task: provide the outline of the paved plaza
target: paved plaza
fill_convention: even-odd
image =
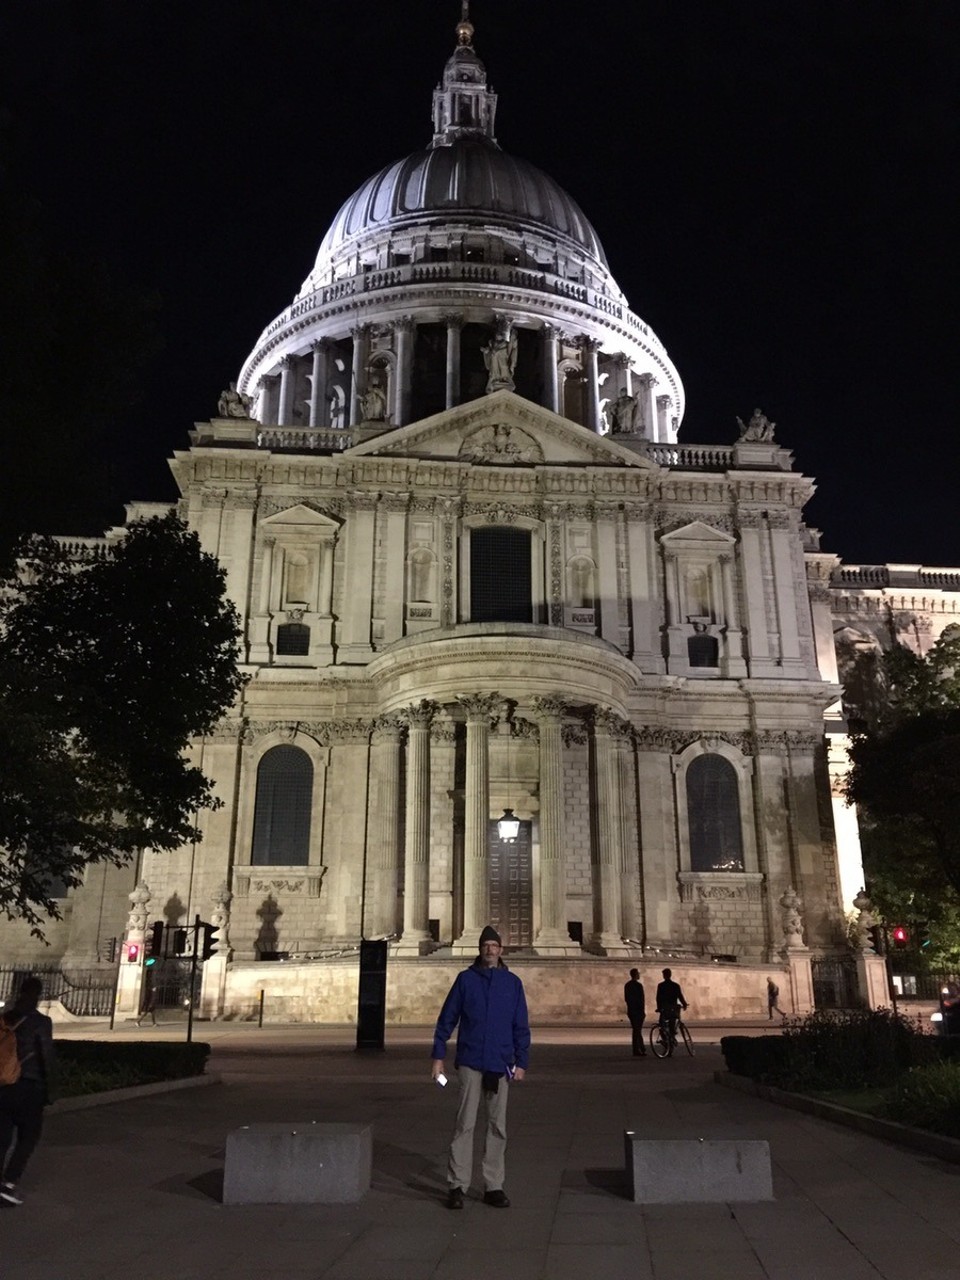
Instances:
[[[716,1085],[721,1028],[694,1026],[698,1054],[665,1061],[630,1057],[628,1029],[536,1029],[529,1077],[511,1090],[507,1187],[513,1207],[498,1211],[480,1203],[478,1174],[463,1213],[444,1208],[446,1150],[456,1106],[456,1086],[443,1091],[429,1082],[429,1030],[389,1030],[385,1053],[357,1055],[347,1028],[200,1026],[197,1037],[213,1043],[212,1067],[222,1083],[53,1115],[23,1186],[26,1204],[0,1213],[0,1280],[257,1280],[275,1276],[299,1280],[694,1280],[953,1280],[960,1272],[960,1168]],[[246,1122],[371,1121],[375,1137],[373,1187],[358,1205],[224,1207],[220,1200],[226,1134]],[[658,1137],[767,1139],[773,1160],[774,1201],[757,1204],[640,1206],[624,1198],[623,1130]],[[181,1035],[179,1028],[121,1028],[113,1034],[122,1039]],[[90,1036],[91,1028],[70,1027],[62,1035]]]

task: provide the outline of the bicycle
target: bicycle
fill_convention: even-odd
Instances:
[[[694,1049],[691,1034],[678,1013],[675,1026],[675,1032],[671,1037],[668,1021],[662,1018],[659,1022],[651,1026],[649,1039],[651,1050],[654,1056],[661,1059],[672,1055],[677,1044],[680,1039],[690,1056],[694,1056]]]

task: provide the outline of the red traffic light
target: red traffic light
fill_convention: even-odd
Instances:
[[[891,935],[894,945],[899,947],[903,947],[907,945],[909,941],[909,932],[903,925],[897,925],[892,928]]]
[[[127,949],[127,956],[128,962],[135,963],[138,961],[140,952],[140,946],[136,943],[129,943]]]

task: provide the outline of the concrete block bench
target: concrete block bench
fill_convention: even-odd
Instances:
[[[769,1145],[766,1141],[752,1140],[690,1139],[657,1140],[644,1138],[631,1130],[624,1133],[627,1180],[630,1198],[637,1203],[733,1202],[769,1200],[773,1198]]]
[[[227,1137],[223,1204],[353,1203],[361,1199],[370,1186],[372,1167],[372,1129],[370,1125],[342,1123],[299,1122],[252,1124],[233,1131]]]

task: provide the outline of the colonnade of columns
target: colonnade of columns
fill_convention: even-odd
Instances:
[[[286,355],[279,362],[279,372],[261,379],[260,415],[262,423],[281,426],[308,425],[313,428],[330,428],[331,415],[328,391],[333,371],[334,340],[325,338],[313,342],[309,356]],[[387,409],[390,426],[402,426],[409,423],[413,377],[415,322],[409,315],[393,322],[393,365],[391,394]],[[372,326],[363,323],[352,329],[352,367],[349,379],[348,423],[355,424],[362,418],[361,402],[367,387],[372,349]],[[559,370],[562,337],[557,326],[545,321],[540,328],[540,352],[543,407],[562,413]],[[600,401],[599,340],[585,336],[577,338],[584,384],[584,426],[595,432],[600,430]],[[466,317],[457,313],[443,316],[446,332],[445,363],[445,408],[452,408],[461,402],[461,334]],[[644,387],[644,417],[651,439],[658,439],[656,381],[652,375],[641,375],[639,380]],[[302,368],[309,358],[309,392],[305,399],[309,408],[304,422],[296,413],[298,380]]]
[[[377,811],[370,830],[378,845],[372,865],[367,926],[370,936],[392,934],[396,927],[396,888],[400,872],[401,849],[397,837],[401,739],[400,724],[406,725],[407,738],[402,928],[397,954],[418,955],[430,950],[431,722],[441,709],[435,702],[424,700],[404,710],[390,728],[382,726],[374,738]],[[594,718],[598,835],[594,859],[594,919],[588,949],[606,954],[625,954],[630,948],[623,942],[624,926],[633,923],[634,879],[624,838],[623,770],[618,747],[624,724],[615,714],[598,709]],[[567,931],[565,801],[562,725],[566,708],[561,697],[543,697],[532,700],[529,710],[539,730],[539,868],[534,951],[544,955],[571,955],[579,950]],[[464,694],[456,699],[465,721],[464,834],[460,910],[454,913],[461,923],[453,944],[454,954],[476,954],[478,934],[490,918],[490,868],[488,836],[490,813],[489,737],[496,710],[503,700],[498,694]]]

